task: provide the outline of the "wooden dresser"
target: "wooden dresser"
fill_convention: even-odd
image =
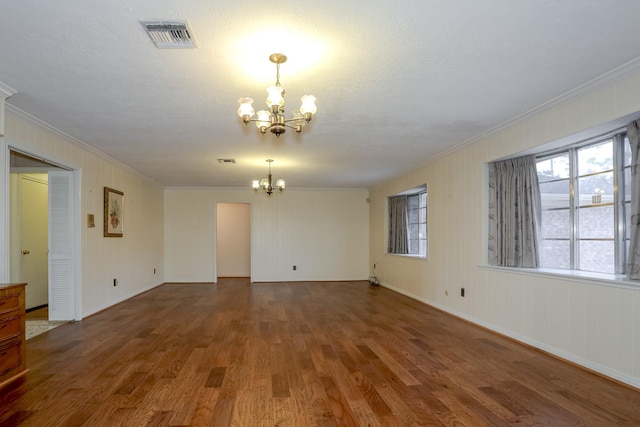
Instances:
[[[26,359],[25,316],[25,283],[16,283],[14,284],[0,284],[0,387],[2,387],[11,381],[26,374]]]

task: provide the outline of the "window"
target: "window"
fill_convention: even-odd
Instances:
[[[629,240],[627,232],[629,228],[630,175],[631,152],[625,132],[615,134],[571,146],[555,152],[537,156],[537,172],[540,186],[542,213],[540,240],[540,267],[580,270],[607,273],[624,273]]]
[[[425,258],[427,255],[427,197],[426,184],[392,196],[388,198],[389,211],[388,209],[389,228],[388,253],[417,256]]]

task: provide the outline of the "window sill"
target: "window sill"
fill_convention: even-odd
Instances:
[[[420,256],[421,255],[407,254],[402,254],[388,253],[388,251],[385,255],[391,256],[395,256],[400,257],[414,259],[426,261],[428,260],[428,257]]]
[[[479,268],[492,271],[499,271],[528,276],[540,276],[577,282],[626,289],[640,291],[640,281],[632,280],[623,275],[610,274],[584,271],[541,268],[529,268],[503,267],[488,265],[480,265]]]

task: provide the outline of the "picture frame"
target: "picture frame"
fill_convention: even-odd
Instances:
[[[120,191],[107,187],[104,187],[104,237],[123,237],[124,204],[124,193]]]

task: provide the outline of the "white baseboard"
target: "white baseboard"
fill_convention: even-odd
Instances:
[[[438,304],[386,283],[382,282],[381,286],[389,289],[433,307],[459,318],[520,342],[541,350],[554,356],[620,382],[627,384],[635,388],[640,389],[640,379],[620,372],[608,366],[600,364],[541,342],[466,314]]]
[[[139,289],[119,297],[119,298],[104,305],[100,306],[89,312],[83,314],[83,318],[90,316],[106,309],[112,306],[141,294],[157,287],[164,284],[166,282],[162,281],[163,282],[157,282],[146,287]]]

